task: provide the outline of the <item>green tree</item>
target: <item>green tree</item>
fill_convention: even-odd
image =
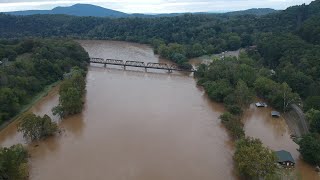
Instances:
[[[232,87],[229,82],[225,79],[223,79],[216,81],[212,82],[208,82],[205,84],[205,88],[208,93],[209,97],[214,100],[219,102],[223,102],[223,100],[226,96],[232,92]]]
[[[61,84],[59,92],[60,95],[59,100],[59,105],[53,108],[52,111],[54,115],[58,114],[60,117],[64,117],[70,115],[76,114],[81,112],[83,108],[83,99],[82,97],[85,91],[85,72],[84,72],[78,68],[73,68],[71,71],[71,77],[67,79],[66,78],[62,84]]]
[[[25,148],[20,144],[16,145],[15,145],[8,148],[4,147],[5,148],[0,148],[0,179],[3,180],[23,180],[27,178],[28,177],[28,173],[27,162],[28,154]]]
[[[256,70],[252,67],[246,64],[240,64],[237,68],[235,73],[235,77],[236,75],[237,79],[240,79],[245,82],[248,86],[252,87],[257,77],[256,76]],[[249,63],[250,60],[246,61],[244,60],[247,58],[241,58],[240,61],[242,61],[244,63]]]
[[[39,139],[54,135],[58,130],[58,127],[56,123],[52,121],[50,117],[46,115],[42,116],[44,117],[37,116],[34,114],[28,114],[23,117],[19,123],[18,127],[18,131],[23,133],[23,136],[33,141],[34,140],[39,140]]]
[[[275,82],[272,80],[268,78],[264,77],[258,77],[255,82],[254,85],[255,89],[259,96],[262,96],[263,98],[270,99],[272,98],[272,95],[275,90],[276,86],[277,86]]]
[[[288,110],[291,104],[295,103],[299,103],[300,102],[300,98],[298,94],[297,93],[293,93],[291,88],[289,87],[287,83],[282,83],[278,88],[276,93],[274,97],[273,98],[273,102],[278,105],[279,108],[280,106],[283,111],[284,111]],[[280,105],[280,103],[282,103],[282,107]]]
[[[320,111],[318,110],[310,109],[306,114],[307,120],[309,121],[310,127],[310,131],[315,133],[319,133],[320,135]]]
[[[234,156],[235,164],[237,169],[240,174],[246,178],[257,179],[261,178],[266,179],[272,177],[276,172],[277,168],[276,163],[277,159],[274,153],[269,149],[263,146],[260,140],[256,139],[249,138],[245,138],[238,141],[236,145],[236,150]]]
[[[311,109],[315,109],[320,110],[320,96],[309,96],[305,101],[304,106],[304,110],[307,111]]]
[[[233,35],[229,37],[228,40],[228,46],[230,50],[236,50],[240,48],[241,44],[241,38],[237,35]]]
[[[0,91],[0,105],[1,103],[0,110],[0,122],[6,120],[18,111],[20,106],[19,101],[19,99],[12,89],[8,88],[1,88]]]
[[[240,79],[237,84],[234,93],[237,104],[241,107],[246,107],[252,102],[254,97],[254,93],[250,90],[245,82]]]
[[[305,161],[313,165],[320,165],[320,142],[319,135],[317,134],[306,134],[308,135],[304,135],[300,141],[298,143],[300,147],[299,146],[299,151]]]

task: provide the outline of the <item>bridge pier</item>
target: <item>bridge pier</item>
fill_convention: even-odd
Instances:
[[[108,67],[107,66],[107,64],[104,64],[104,68]]]
[[[124,65],[124,70],[126,70],[126,65]]]
[[[147,72],[147,67],[145,67],[145,72]]]

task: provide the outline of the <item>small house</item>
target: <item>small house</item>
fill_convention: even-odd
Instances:
[[[256,107],[267,107],[267,104],[263,102],[259,102],[255,103]]]
[[[271,114],[272,117],[276,117],[279,118],[280,116],[280,112],[274,111],[272,111]]]
[[[275,152],[277,157],[277,162],[284,167],[294,167],[295,165],[295,161],[292,156],[290,152],[283,150],[279,151],[277,151]]]

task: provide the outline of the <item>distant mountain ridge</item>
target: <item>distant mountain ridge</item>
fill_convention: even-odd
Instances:
[[[51,10],[30,10],[22,11],[4,12],[5,14],[16,15],[23,15],[48,14],[60,14],[76,16],[82,16],[105,17],[111,17],[115,18],[128,17],[161,17],[178,16],[186,13],[181,13],[159,14],[153,14],[153,15],[137,13],[138,14],[130,14],[110,9],[104,8],[99,6],[88,4],[76,4],[68,7],[57,7]],[[262,15],[269,14],[275,12],[276,12],[276,10],[268,8],[254,8],[256,9],[251,9],[240,11],[229,12],[223,13],[218,13],[200,12],[195,14],[197,14],[201,13],[208,14],[215,14],[238,15],[243,15],[247,14],[256,15]]]
[[[25,15],[44,14],[60,14],[78,16],[83,16],[104,17],[127,17],[131,15],[122,12],[109,9],[89,4],[76,4],[68,7],[57,7],[51,10],[29,10],[23,11],[5,12],[5,14],[18,15]]]
[[[277,12],[277,10],[269,8],[254,8],[250,9],[239,11],[228,12],[224,14],[233,15],[244,15],[248,14],[255,15],[264,15],[272,13]]]

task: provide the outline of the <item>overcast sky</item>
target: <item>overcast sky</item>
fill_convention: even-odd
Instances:
[[[163,13],[186,12],[221,12],[238,10],[242,10],[252,8],[265,8],[284,9],[290,6],[295,5],[299,5],[304,3],[308,4],[313,0],[197,0],[199,1],[191,0],[76,0],[9,0],[0,0],[0,12],[3,12],[21,10],[46,9],[51,9],[57,6],[69,6],[78,3],[87,3],[96,5],[111,9],[117,10],[128,13]]]

